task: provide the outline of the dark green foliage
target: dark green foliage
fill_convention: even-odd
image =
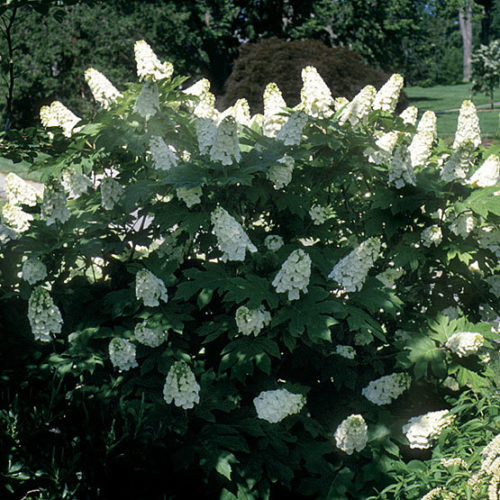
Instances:
[[[288,106],[292,107],[300,102],[301,72],[304,67],[311,65],[315,67],[331,90],[333,96],[341,96],[351,99],[366,85],[370,84],[379,88],[386,82],[390,75],[378,69],[373,68],[364,63],[360,55],[343,47],[330,48],[316,40],[300,40],[288,41],[272,38],[240,47],[240,56],[235,60],[232,72],[226,84],[225,92],[218,102],[220,110],[230,106],[239,98],[246,97],[253,113],[263,113],[263,95],[265,87],[269,82],[275,82],[279,87]],[[407,104],[407,97],[402,95],[399,106],[403,109]]]

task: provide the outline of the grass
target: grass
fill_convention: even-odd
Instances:
[[[417,87],[407,87],[405,91],[410,101],[410,103],[418,107],[421,112],[428,110],[434,111],[437,116],[438,133],[440,137],[445,138],[453,137],[455,133],[458,117],[458,110],[463,100],[467,99],[471,99],[478,108],[478,113],[482,135],[485,138],[498,138],[499,134],[499,119],[500,107],[493,110],[480,107],[489,104],[489,100],[487,94],[476,94],[472,95],[470,83],[463,84],[429,87],[430,88]],[[497,91],[497,98],[500,102],[500,92]],[[448,110],[457,110],[452,112]]]

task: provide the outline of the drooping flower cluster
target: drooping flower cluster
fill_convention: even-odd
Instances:
[[[66,204],[66,194],[61,183],[53,183],[45,187],[43,195],[43,200],[41,208],[41,217],[45,220],[47,225],[51,225],[59,221],[62,223],[66,222],[71,216],[70,212]]]
[[[68,170],[63,172],[62,179],[62,184],[64,188],[68,193],[68,197],[75,199],[79,198],[82,194],[86,193],[88,189],[92,186],[92,182],[90,178],[83,174],[76,172],[72,170]]]
[[[344,345],[337,345],[336,348],[335,353],[347,359],[354,359],[356,355],[356,351],[352,346]]]
[[[376,405],[385,405],[390,404],[392,400],[396,399],[405,391],[410,388],[411,378],[408,374],[402,373],[393,373],[372,381],[366,387],[362,389],[362,395]]]
[[[63,134],[67,137],[71,136],[75,126],[81,119],[74,114],[59,101],[53,101],[50,106],[42,106],[40,110],[40,116],[43,127],[59,127],[63,129]]]
[[[165,142],[162,137],[154,136],[150,138],[149,148],[152,158],[154,168],[161,170],[169,170],[174,167],[178,164],[178,157],[172,150]]]
[[[401,145],[395,148],[389,171],[388,185],[394,185],[396,189],[400,189],[406,185],[416,185],[416,180],[412,164],[411,153],[407,145]]]
[[[43,342],[51,342],[51,333],[61,333],[63,321],[59,308],[54,304],[53,300],[48,291],[40,286],[38,286],[33,291],[28,302],[28,317],[33,334],[36,340]]]
[[[272,284],[276,289],[276,293],[288,293],[288,298],[290,301],[299,299],[300,291],[307,293],[311,272],[311,258],[303,250],[299,249],[292,252],[282,266],[280,270],[275,277]]]
[[[301,142],[302,132],[308,120],[308,115],[301,111],[296,111],[291,115],[283,126],[276,135],[276,139],[282,142],[288,146],[299,145]]]
[[[163,391],[164,398],[167,404],[174,403],[175,405],[184,409],[189,409],[193,408],[195,404],[199,403],[200,399],[199,393],[200,387],[190,367],[184,361],[177,361],[171,367],[167,375]]]
[[[156,81],[169,78],[173,75],[173,65],[169,62],[160,63],[161,62],[148,44],[143,40],[136,42],[134,46],[135,57],[137,66],[137,74],[141,80],[151,80]]]
[[[44,280],[47,276],[47,270],[45,264],[37,258],[29,258],[23,263],[22,270],[22,278],[26,281],[31,285],[35,284],[39,281]]]
[[[373,110],[380,110],[385,112],[392,113],[395,111],[399,98],[400,93],[403,87],[404,81],[403,77],[399,74],[393,74],[390,78],[380,89],[377,93],[374,99],[373,106]]]
[[[21,205],[36,206],[38,193],[36,189],[21,178],[12,172],[5,177],[5,192],[9,203],[13,205]]]
[[[223,262],[232,261],[244,261],[247,250],[252,253],[256,252],[257,248],[252,243],[242,227],[226,210],[221,207],[217,207],[211,214],[211,221],[214,227],[213,230],[217,240],[219,248],[223,253],[221,259]]]
[[[231,116],[226,116],[219,124],[216,131],[215,138],[210,150],[210,159],[213,161],[219,161],[224,165],[231,165],[233,162],[233,158],[236,163],[240,162],[241,157],[237,131],[237,125],[235,119]]]
[[[84,77],[93,95],[94,99],[106,109],[122,95],[103,74],[92,68],[90,68],[85,71]]]
[[[166,287],[163,281],[155,276],[153,273],[148,270],[144,269],[136,272],[136,296],[137,300],[142,300],[145,306],[151,307],[155,307],[159,306],[159,302],[160,300],[166,303],[168,300],[168,295]]]
[[[283,114],[286,103],[283,98],[280,90],[275,83],[271,82],[266,86],[263,97],[264,105],[264,113],[262,129],[264,135],[271,137],[275,137],[284,125],[287,119]]]
[[[303,86],[301,90],[301,108],[309,115],[313,117],[324,118],[329,118],[333,113],[332,107],[334,102],[330,90],[317,71],[313,66],[307,66],[302,71]]]
[[[135,338],[142,344],[152,348],[156,348],[167,340],[167,334],[161,327],[157,326],[152,327],[148,325],[148,321],[144,321],[136,325],[134,330]]]
[[[257,309],[250,310],[245,306],[241,306],[236,310],[235,317],[238,331],[244,335],[252,335],[257,336],[263,328],[269,324],[271,320],[271,314],[262,306]]]
[[[353,414],[343,420],[336,430],[335,435],[336,446],[350,456],[355,451],[360,452],[365,448],[368,439],[367,430],[367,426],[362,416],[358,414]]]
[[[479,349],[483,346],[484,338],[480,333],[474,332],[457,332],[450,336],[444,345],[461,358],[477,353]]]
[[[149,82],[142,85],[141,92],[137,98],[134,106],[133,111],[138,114],[143,118],[147,120],[156,114],[160,107],[159,96],[157,85]]]
[[[176,193],[177,197],[185,203],[188,208],[190,208],[195,205],[201,203],[202,189],[199,187],[192,188],[190,189],[181,187],[181,188],[176,189]]]
[[[285,389],[278,389],[276,390],[262,391],[253,401],[257,414],[258,418],[265,420],[271,423],[277,423],[288,416],[299,413],[305,405],[306,401],[305,397],[300,394],[294,394]]]
[[[100,186],[102,205],[105,210],[112,210],[114,206],[119,200],[123,193],[124,189],[117,180],[116,180],[111,177],[107,176],[102,179]]]
[[[28,230],[30,226],[30,222],[34,219],[32,215],[23,211],[19,206],[7,203],[2,206],[2,220],[10,230],[11,229],[17,233],[22,233]]]
[[[275,252],[280,249],[283,245],[284,244],[283,239],[281,236],[277,235],[267,235],[264,240],[264,244],[269,251]]]
[[[312,220],[314,225],[320,225],[324,223],[328,218],[329,216],[329,212],[328,208],[315,204],[316,205],[312,205],[309,211],[309,214]]]
[[[408,440],[410,448],[427,449],[431,447],[432,443],[440,434],[442,430],[453,422],[454,416],[449,414],[449,410],[442,410],[438,411],[434,411],[415,417],[410,418],[407,424],[404,425],[402,429]]]
[[[481,166],[471,177],[468,182],[470,184],[474,187],[484,187],[495,186],[499,182],[500,178],[500,158],[496,155],[492,154],[487,158]]]
[[[119,338],[113,338],[109,344],[109,354],[112,365],[122,371],[127,371],[138,366],[136,359],[136,346],[127,339]]]
[[[327,278],[337,281],[343,288],[346,292],[352,292],[361,290],[363,286],[369,271],[377,258],[382,244],[378,238],[370,238],[362,243],[346,256],[339,261],[334,267]]]
[[[291,182],[294,166],[294,161],[293,157],[286,155],[276,161],[281,165],[274,165],[270,167],[267,173],[267,177],[273,184],[274,189],[278,190],[286,186]]]
[[[435,224],[431,226],[426,228],[422,231],[421,236],[421,240],[423,245],[430,248],[433,244],[437,247],[441,242],[443,237],[441,228]]]

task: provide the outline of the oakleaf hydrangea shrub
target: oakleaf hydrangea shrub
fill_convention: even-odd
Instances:
[[[167,469],[177,476],[185,470],[194,489],[226,498],[268,498],[286,490],[311,498],[366,498],[390,486],[409,460],[443,450],[442,441],[467,423],[456,405],[464,391],[493,394],[498,373],[499,215],[498,158],[483,151],[474,104],[467,101],[461,109],[456,138],[451,146],[437,139],[435,116],[429,111],[419,118],[415,108],[394,115],[403,78],[395,74],[379,92],[367,87],[351,102],[334,98],[314,67],[304,68],[301,104],[288,108],[276,84],[269,84],[264,95],[264,115],[251,115],[244,99],[220,113],[205,79],[186,89],[170,63],[161,61],[144,41],[136,43],[138,82],[119,90],[95,69],[85,75],[101,111],[94,116],[78,118],[60,102],[41,109],[42,122],[53,135],[53,155],[43,156],[33,165],[46,181],[41,197],[12,177],[8,203],[4,205],[0,230],[1,309],[17,315],[7,335],[28,340],[57,371],[66,362],[65,383],[84,390],[112,387],[137,421],[134,434],[161,447],[161,461],[148,460],[145,468],[156,473],[162,495],[176,483],[160,480]],[[87,482],[91,476],[86,462],[78,469]],[[426,485],[416,485],[414,495],[427,493]]]

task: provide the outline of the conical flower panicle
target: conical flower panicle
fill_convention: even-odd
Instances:
[[[145,82],[142,87],[141,92],[137,98],[134,106],[133,111],[138,114],[143,118],[147,120],[156,114],[160,107],[158,87],[155,83]]]
[[[214,141],[210,151],[210,159],[213,161],[219,161],[224,165],[232,165],[234,160],[237,164],[241,158],[239,143],[238,139],[236,122],[232,116],[228,116],[221,121],[217,128]]]
[[[53,300],[48,291],[40,286],[38,286],[33,291],[28,302],[28,317],[33,334],[36,340],[43,342],[50,342],[52,339],[51,334],[60,333],[62,329],[63,320],[59,308],[54,304]]]
[[[150,138],[149,149],[151,153],[154,168],[158,170],[169,170],[173,167],[177,166],[178,162],[178,157],[172,150],[165,142],[163,138],[159,136],[154,136]]]
[[[288,416],[299,413],[305,405],[306,401],[305,397],[301,394],[294,394],[285,389],[262,391],[253,401],[257,414],[258,418],[268,421],[270,423],[277,423]]]
[[[36,206],[38,195],[37,190],[21,178],[11,171],[5,178],[5,192],[8,202],[13,205],[19,205]]]
[[[144,40],[135,42],[134,49],[138,75],[141,80],[148,80],[157,81],[169,78],[173,75],[173,65],[169,62],[161,62],[148,44]]]
[[[127,371],[138,366],[136,359],[136,348],[134,344],[126,339],[118,338],[114,338],[110,341],[108,349],[111,363],[116,368],[123,371]]]
[[[406,125],[411,125],[415,126],[417,121],[418,113],[418,108],[415,106],[410,106],[406,108],[401,112],[400,117]]]
[[[276,135],[276,139],[282,142],[288,146],[299,145],[301,142],[302,132],[308,120],[308,115],[301,111],[296,111],[291,115],[283,126]]]
[[[459,114],[457,128],[452,149],[456,151],[459,149],[466,147],[476,149],[481,143],[481,136],[478,117],[475,105],[469,100],[465,100],[462,104]]]
[[[263,134],[269,137],[275,137],[285,123],[287,119],[283,114],[286,104],[278,87],[275,83],[271,82],[266,86],[263,97],[264,103]]]
[[[373,105],[373,110],[379,110],[390,113],[394,113],[399,99],[400,93],[403,87],[404,81],[403,77],[399,74],[393,74],[390,78],[381,88],[377,93],[374,100]]]
[[[359,452],[364,449],[368,441],[367,426],[364,419],[361,415],[357,414],[355,415],[351,415],[341,422],[341,424],[336,428],[335,437],[336,446],[350,456],[355,451]]]
[[[200,391],[200,386],[197,382],[193,372],[185,362],[181,361],[177,361],[171,367],[167,375],[163,391],[164,398],[167,404],[174,403],[174,405],[184,409],[192,409],[194,405],[199,403],[200,399],[199,393]]]
[[[311,116],[317,118],[328,118],[332,116],[333,112],[332,108],[334,103],[330,90],[314,66],[308,66],[303,69],[301,74],[303,82],[303,86],[301,90],[301,109]]]
[[[300,296],[299,292],[307,293],[310,279],[312,262],[310,257],[301,248],[292,252],[282,266],[280,270],[276,275],[272,283],[275,288],[277,293],[287,293],[289,301],[298,300]]]
[[[495,186],[499,182],[500,178],[500,159],[497,155],[493,154],[488,157],[476,172],[472,175],[468,181],[468,183],[474,187],[484,187]]]
[[[75,126],[81,119],[73,113],[60,102],[58,101],[53,101],[50,106],[43,106],[40,110],[40,116],[43,127],[57,127],[62,128],[63,134],[67,137],[71,137]]]
[[[67,200],[65,191],[61,183],[53,183],[50,185],[45,187],[43,195],[43,200],[41,208],[41,216],[45,221],[47,225],[51,225],[59,221],[62,223],[66,222],[71,216],[70,212],[66,204]]]
[[[142,300],[145,306],[151,307],[155,307],[159,306],[159,301],[168,302],[168,295],[166,287],[163,281],[155,276],[153,273],[148,270],[144,269],[136,272],[136,296],[137,300]]]
[[[393,185],[398,189],[400,189],[406,185],[416,185],[416,180],[411,159],[411,153],[407,145],[402,145],[395,148],[389,172],[388,185]]]
[[[367,85],[356,95],[350,103],[346,102],[347,106],[342,111],[339,118],[339,123],[342,124],[349,121],[353,127],[360,122],[364,122],[367,116],[372,109],[373,102],[376,94],[376,89],[371,85]]]
[[[93,68],[90,68],[85,71],[85,79],[90,89],[95,100],[106,109],[122,95],[103,74]]]
[[[19,206],[10,204],[11,203],[5,203],[2,207],[2,220],[8,228],[16,233],[21,233],[25,232],[30,228],[30,224],[33,219],[33,215],[23,211]]]

